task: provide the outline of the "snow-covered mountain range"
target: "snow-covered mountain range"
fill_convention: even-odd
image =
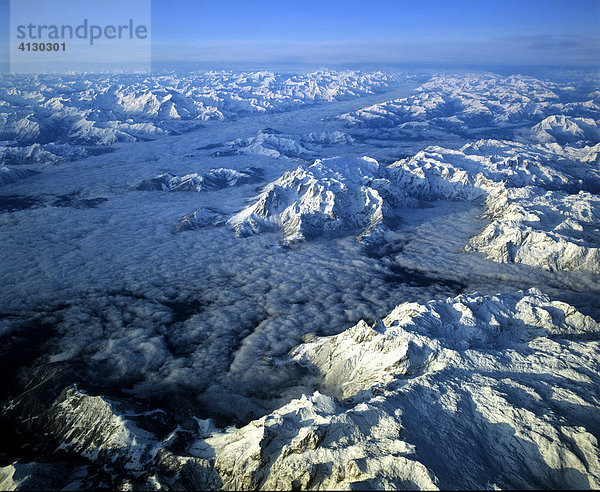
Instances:
[[[11,164],[39,162],[43,163],[80,158],[96,151],[95,147],[106,147],[118,142],[131,142],[168,134],[179,134],[201,127],[200,121],[234,119],[241,116],[286,111],[305,105],[370,94],[385,87],[394,77],[381,72],[365,73],[350,71],[321,71],[305,74],[279,74],[266,72],[205,72],[180,76],[173,74],[159,76],[131,75],[107,76],[91,75],[82,80],[79,76],[42,76],[20,77],[5,75],[0,81],[0,163]]]
[[[0,489],[236,490],[473,489],[595,489],[600,487],[600,280],[600,84],[592,73],[554,80],[480,73],[398,73],[322,70],[313,73],[231,72],[0,77],[0,239],[5,253],[0,264],[0,444]]]
[[[588,87],[578,89],[574,87],[524,76],[503,77],[492,74],[471,74],[458,76],[439,75],[433,77],[415,91],[414,95],[377,104],[344,114],[339,117],[350,128],[365,129],[369,131],[356,131],[365,138],[382,140],[389,139],[421,139],[447,141],[449,135],[469,139],[485,137],[500,138],[512,137],[537,142],[548,142],[594,144],[599,143],[598,124],[600,117],[600,100],[597,93]]]
[[[132,187],[132,190],[147,191],[157,190],[168,191],[194,191],[198,192],[215,190],[252,183],[259,182],[262,174],[262,170],[258,168],[248,168],[238,171],[234,169],[222,168],[216,168],[203,175],[196,173],[192,173],[181,176],[177,176],[169,173],[165,173],[153,178],[141,181]]]
[[[218,150],[212,156],[218,156],[244,154],[262,155],[276,158],[282,156],[291,158],[308,159],[319,155],[319,147],[325,145],[341,145],[352,144],[354,140],[351,136],[340,131],[324,132],[312,132],[298,137],[293,135],[284,135],[277,131],[270,128],[266,128],[258,132],[256,136],[245,139],[237,139],[223,145],[229,150]]]
[[[600,177],[597,164],[597,147],[563,150],[560,146],[545,148],[540,145],[527,146],[497,141],[480,141],[456,151],[436,147],[428,148],[413,156],[390,166],[398,173],[398,183],[416,197],[426,199],[485,200],[485,211],[483,216],[492,222],[477,236],[470,239],[467,250],[484,252],[491,260],[503,262],[520,262],[552,270],[570,270],[581,269],[600,273],[600,202],[596,194],[600,189]]]
[[[520,262],[553,270],[587,270],[600,273],[600,202],[596,194],[600,189],[600,174],[598,170],[598,145],[581,149],[485,140],[454,150],[437,147],[429,147],[413,156],[386,167],[369,158],[349,160],[339,158],[320,160],[285,174],[265,187],[254,203],[232,217],[228,223],[241,237],[264,231],[283,230],[285,243],[355,231],[361,241],[384,241],[382,234],[386,227],[401,222],[399,207],[418,207],[435,200],[453,200],[485,203],[484,217],[492,222],[466,245],[467,250],[484,252],[491,260],[503,262]]]
[[[320,390],[295,400],[241,428],[216,429],[209,421],[196,419],[158,438],[162,413],[130,411],[119,402],[87,394],[76,387],[67,388],[45,410],[31,408],[32,424],[48,431],[57,448],[116,471],[119,488],[135,487],[240,490],[341,489],[368,488],[386,489],[489,488],[597,488],[600,484],[600,450],[593,434],[599,423],[597,413],[591,410],[600,404],[590,387],[600,383],[597,369],[598,345],[599,324],[565,303],[553,301],[536,290],[486,297],[475,294],[425,304],[407,303],[397,306],[388,316],[372,325],[362,322],[337,335],[321,338],[310,336],[290,353],[293,362],[309,367]],[[57,480],[51,465],[41,463],[13,464],[0,469],[0,487],[34,488],[45,480]],[[83,466],[64,463],[61,482],[101,487],[102,474],[90,477]],[[24,411],[27,399],[14,400],[10,412]]]
[[[266,186],[256,202],[231,218],[229,224],[239,236],[246,236],[257,232],[283,229],[286,244],[317,236],[330,236],[349,231],[359,231],[359,237],[372,239],[380,234],[385,224],[397,220],[395,208],[408,201],[402,189],[394,186],[389,178],[388,171],[371,158],[352,159],[335,158],[316,161],[308,167],[300,167],[294,171],[285,173],[282,177]]]

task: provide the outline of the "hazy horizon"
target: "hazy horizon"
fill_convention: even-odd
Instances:
[[[600,2],[585,0],[569,2],[529,0],[525,2],[510,0],[501,3],[464,0],[452,2],[437,0],[418,2],[381,0],[367,4],[356,0],[319,2],[312,0],[287,2],[283,5],[272,0],[204,2],[153,0],[151,30],[153,66],[194,64],[212,68],[239,65],[257,67],[282,66],[400,67],[417,68],[454,68],[495,70],[524,67],[561,67],[597,70],[600,66]],[[0,0],[0,12],[5,20],[0,26],[0,42],[9,45],[9,0]],[[8,71],[8,49],[0,55],[0,69]]]
[[[569,2],[529,0],[523,3],[512,0],[498,3],[464,0],[453,2],[438,0],[417,3],[413,2],[383,0],[367,3],[355,0],[322,2],[293,0],[282,4],[269,0],[248,3],[236,0],[215,3],[153,0],[153,61],[190,61],[204,63],[235,63],[342,64],[355,63],[454,65],[468,66],[537,65],[598,67],[600,59],[598,27],[600,20],[600,3],[587,0]]]

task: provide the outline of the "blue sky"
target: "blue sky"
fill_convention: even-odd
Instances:
[[[233,0],[153,0],[153,59],[159,61],[241,62],[306,63],[403,63],[580,65],[591,67],[600,65],[600,0],[505,0],[499,1],[477,0],[373,0],[369,1],[347,0],[255,0],[251,1]]]
[[[519,65],[600,67],[600,0],[369,0],[152,0],[152,57],[154,62],[203,62],[209,66],[240,62],[268,65],[273,64],[397,64],[459,66],[515,66]],[[0,0],[0,45],[8,44],[8,0]],[[88,15],[91,9],[103,10],[101,0],[81,0],[82,10],[72,15]],[[0,53],[0,65],[8,55],[6,50]]]

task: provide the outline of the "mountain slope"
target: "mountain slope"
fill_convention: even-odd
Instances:
[[[359,159],[337,158],[319,159],[309,166],[300,166],[295,171],[287,172],[280,178],[266,186],[254,204],[237,213],[228,222],[238,235],[243,236],[265,231],[283,230],[285,243],[290,243],[318,236],[331,236],[354,231],[359,232],[359,239],[368,241],[377,240],[388,225],[397,220],[395,208],[411,200],[402,191],[393,186],[386,168],[380,165],[373,159],[365,157]]]

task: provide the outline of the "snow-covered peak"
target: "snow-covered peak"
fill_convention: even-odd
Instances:
[[[241,427],[217,428],[209,421],[198,419],[159,437],[133,422],[149,425],[156,420],[150,412],[123,411],[115,402],[68,387],[50,407],[30,422],[44,427],[67,455],[94,458],[96,465],[108,465],[123,487],[248,490],[335,489],[453,489],[599,488],[600,484],[600,452],[596,435],[598,397],[590,389],[600,384],[597,371],[599,324],[569,305],[534,290],[486,296],[471,294],[425,303],[402,303],[383,319],[370,326],[363,321],[337,335],[319,338],[312,337],[291,352],[292,362],[312,369],[318,390],[302,396]],[[42,467],[17,463],[0,469],[0,483],[6,488],[30,483],[47,471]],[[94,484],[95,475],[76,470],[86,485]],[[19,411],[19,402],[13,402],[14,411]],[[179,452],[171,450],[179,442]]]
[[[311,159],[318,154],[318,147],[324,145],[345,144],[354,142],[352,137],[340,131],[326,132],[314,132],[297,136],[283,134],[269,127],[260,131],[253,137],[234,140],[225,144],[229,149],[225,151],[216,151],[212,156],[226,156],[234,154],[243,154],[262,155],[277,158],[281,156],[292,158]]]
[[[560,144],[575,143],[581,143],[596,144],[600,142],[600,129],[596,121],[591,118],[571,117],[563,115],[553,115],[546,118],[531,128],[532,137],[538,141],[543,142],[556,142]]]
[[[312,104],[372,94],[388,86],[395,77],[381,72],[337,71],[322,71],[300,74],[282,74],[267,72],[204,72],[150,76],[131,74],[107,76],[90,74],[84,82],[77,76],[68,75],[52,77],[6,75],[0,78],[0,100],[4,102],[5,110],[0,115],[0,140],[13,140],[18,144],[11,152],[25,158],[23,147],[39,143],[47,153],[56,154],[50,145],[65,144],[77,147],[80,154],[89,145],[110,146],[117,142],[135,141],[165,134],[180,134],[199,127],[200,121],[236,119],[240,116],[280,112]],[[55,160],[71,157],[58,153]]]
[[[426,304],[406,303],[397,306],[387,317],[371,326],[363,321],[338,335],[314,339],[295,348],[290,354],[297,360],[312,367],[321,374],[323,387],[337,396],[347,398],[374,386],[401,378],[417,378],[429,373],[444,371],[454,366],[458,369],[464,363],[463,356],[469,357],[469,351],[492,353],[503,350],[522,350],[533,340],[539,337],[570,336],[585,336],[590,333],[600,333],[600,326],[592,319],[578,312],[563,302],[553,301],[534,288],[530,292],[485,297],[477,294],[459,296],[442,301],[432,301]]]
[[[203,175],[196,173],[192,173],[181,176],[177,176],[169,173],[164,173],[156,177],[141,181],[132,187],[132,190],[147,191],[155,190],[172,191],[194,191],[199,192],[216,190],[251,183],[255,183],[261,180],[262,173],[261,169],[252,167],[239,170],[227,168],[216,168]]]
[[[490,136],[506,138],[512,136],[544,142],[596,143],[598,139],[596,126],[600,113],[600,106],[592,100],[573,100],[573,91],[561,84],[522,76],[504,77],[492,74],[438,74],[415,90],[413,95],[368,106],[358,110],[343,114],[338,118],[362,134],[368,135],[372,132],[380,133],[390,138],[437,141],[447,140],[450,134],[462,139],[466,138]],[[523,126],[533,127],[532,131],[523,131]]]
[[[238,235],[243,236],[263,231],[284,230],[284,242],[288,243],[323,235],[328,236],[357,231],[361,239],[375,239],[384,229],[386,220],[394,218],[394,208],[406,201],[406,196],[394,186],[389,179],[387,169],[379,165],[376,160],[367,157],[359,158],[339,158],[319,159],[309,166],[300,166],[294,171],[285,173],[280,178],[266,186],[254,204],[241,211],[228,221]]]
[[[493,140],[483,140],[455,150],[438,147],[429,147],[413,156],[394,163],[391,167],[395,182],[410,196],[423,200],[449,199],[465,201],[485,201],[485,217],[493,221],[480,234],[472,238],[466,247],[466,251],[482,251],[492,260],[502,262],[519,262],[542,267],[549,270],[577,270],[600,271],[600,213],[597,193],[600,189],[600,175],[593,163],[583,163],[580,158],[592,154],[592,148],[577,149],[551,144],[535,145]]]
[[[11,183],[19,179],[20,179],[37,174],[38,172],[30,169],[14,168],[6,166],[0,165],[0,185]]]
[[[323,390],[347,399],[353,409],[372,412],[380,418],[387,417],[401,426],[398,432],[399,439],[416,446],[414,458],[430,468],[439,487],[483,488],[489,486],[504,488],[543,487],[545,483],[555,487],[577,483],[582,487],[597,487],[600,479],[597,440],[590,431],[594,417],[581,413],[580,427],[572,427],[546,417],[560,412],[561,417],[579,412],[574,407],[590,409],[597,404],[586,388],[591,381],[586,374],[592,360],[577,341],[599,336],[600,326],[565,303],[551,300],[536,290],[486,297],[473,294],[425,304],[407,303],[396,307],[389,316],[371,326],[363,322],[336,336],[314,339],[294,349],[291,355],[320,375]],[[573,473],[565,476],[566,462]],[[466,448],[464,438],[472,436]],[[526,470],[538,470],[532,475]]]

